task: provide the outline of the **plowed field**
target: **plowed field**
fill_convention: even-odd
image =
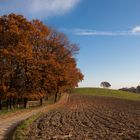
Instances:
[[[60,109],[50,112],[36,120],[31,126],[28,133],[27,138],[29,140],[51,140],[55,139],[60,140],[62,139],[67,140],[123,140],[140,140],[140,102],[136,101],[123,100],[114,98],[104,97],[83,96],[77,95],[71,95],[68,100],[64,107],[61,107]]]

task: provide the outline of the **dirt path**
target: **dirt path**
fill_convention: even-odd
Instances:
[[[27,136],[27,140],[127,140],[140,140],[140,102],[131,101],[112,98],[102,97],[89,97],[85,96],[71,95],[68,99],[67,103],[62,107],[54,111],[52,111],[41,117],[37,120],[31,125],[30,130]]]
[[[30,111],[17,114],[4,118],[0,118],[0,140],[5,140],[9,138],[8,134],[9,136],[11,132],[11,131],[15,129],[15,128],[19,123],[33,115],[38,113],[39,112],[46,112],[52,109],[58,108],[62,106],[67,102],[68,96],[66,93],[65,96],[64,94],[60,101],[54,104],[42,107],[35,110]]]

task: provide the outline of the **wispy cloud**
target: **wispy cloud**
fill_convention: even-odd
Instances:
[[[127,36],[140,35],[140,26],[137,26],[131,29],[132,30],[120,31],[100,31],[89,29],[75,29],[73,30],[73,34],[81,36]]]
[[[44,18],[58,15],[62,15],[68,12],[80,2],[80,0],[4,0],[6,1],[2,0],[4,1],[0,1],[0,14],[7,14],[13,12],[20,14],[22,14],[26,16],[26,17],[33,18]]]
[[[132,30],[132,33],[136,34],[140,34],[140,24],[139,26],[135,26]]]

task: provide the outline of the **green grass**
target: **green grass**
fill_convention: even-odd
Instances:
[[[25,140],[26,138],[26,134],[27,136],[29,126],[38,118],[42,115],[43,115],[43,113],[39,113],[39,114],[33,116],[27,119],[20,124],[16,129],[16,130],[13,135],[12,139],[15,140]]]
[[[99,88],[77,88],[73,90],[73,94],[74,93],[82,95],[87,95],[98,96],[102,96],[113,97],[118,98],[131,100],[135,100],[140,101],[140,94],[138,94],[127,92],[116,90],[109,89]]]
[[[0,109],[0,117],[3,117],[8,116],[12,114],[15,114],[21,112],[25,112],[29,110],[36,109],[42,107],[42,106],[33,106],[35,107],[31,107],[24,109],[26,108],[20,107],[21,108],[16,107],[10,110],[11,109],[7,109],[5,106],[1,111]],[[54,102],[54,96],[50,96],[47,101],[45,101],[43,102],[43,106],[49,105],[47,104],[53,104]]]

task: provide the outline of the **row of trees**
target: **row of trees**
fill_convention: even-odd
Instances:
[[[0,109],[2,109],[2,101],[7,101],[7,106],[11,106],[18,100],[24,100],[24,107],[26,107],[28,99],[40,99],[42,103],[42,98],[45,96],[55,95],[55,102],[58,95],[75,87],[78,86],[78,82],[79,82],[83,79],[83,75],[77,67],[76,62],[74,56],[78,53],[79,49],[76,44],[72,44],[63,33],[60,33],[53,29],[46,26],[39,20],[35,20],[29,21],[21,15],[11,14],[0,17]]]
[[[124,88],[122,88],[118,90],[125,91],[135,93],[140,93],[140,86],[138,85],[137,87],[133,87],[127,88],[128,87]],[[108,82],[106,81],[102,81],[104,82],[101,82],[100,86],[104,88],[110,88],[111,86],[112,85]]]
[[[118,89],[120,90],[130,92],[136,93],[140,93],[140,86],[139,85],[136,87],[124,88]]]

